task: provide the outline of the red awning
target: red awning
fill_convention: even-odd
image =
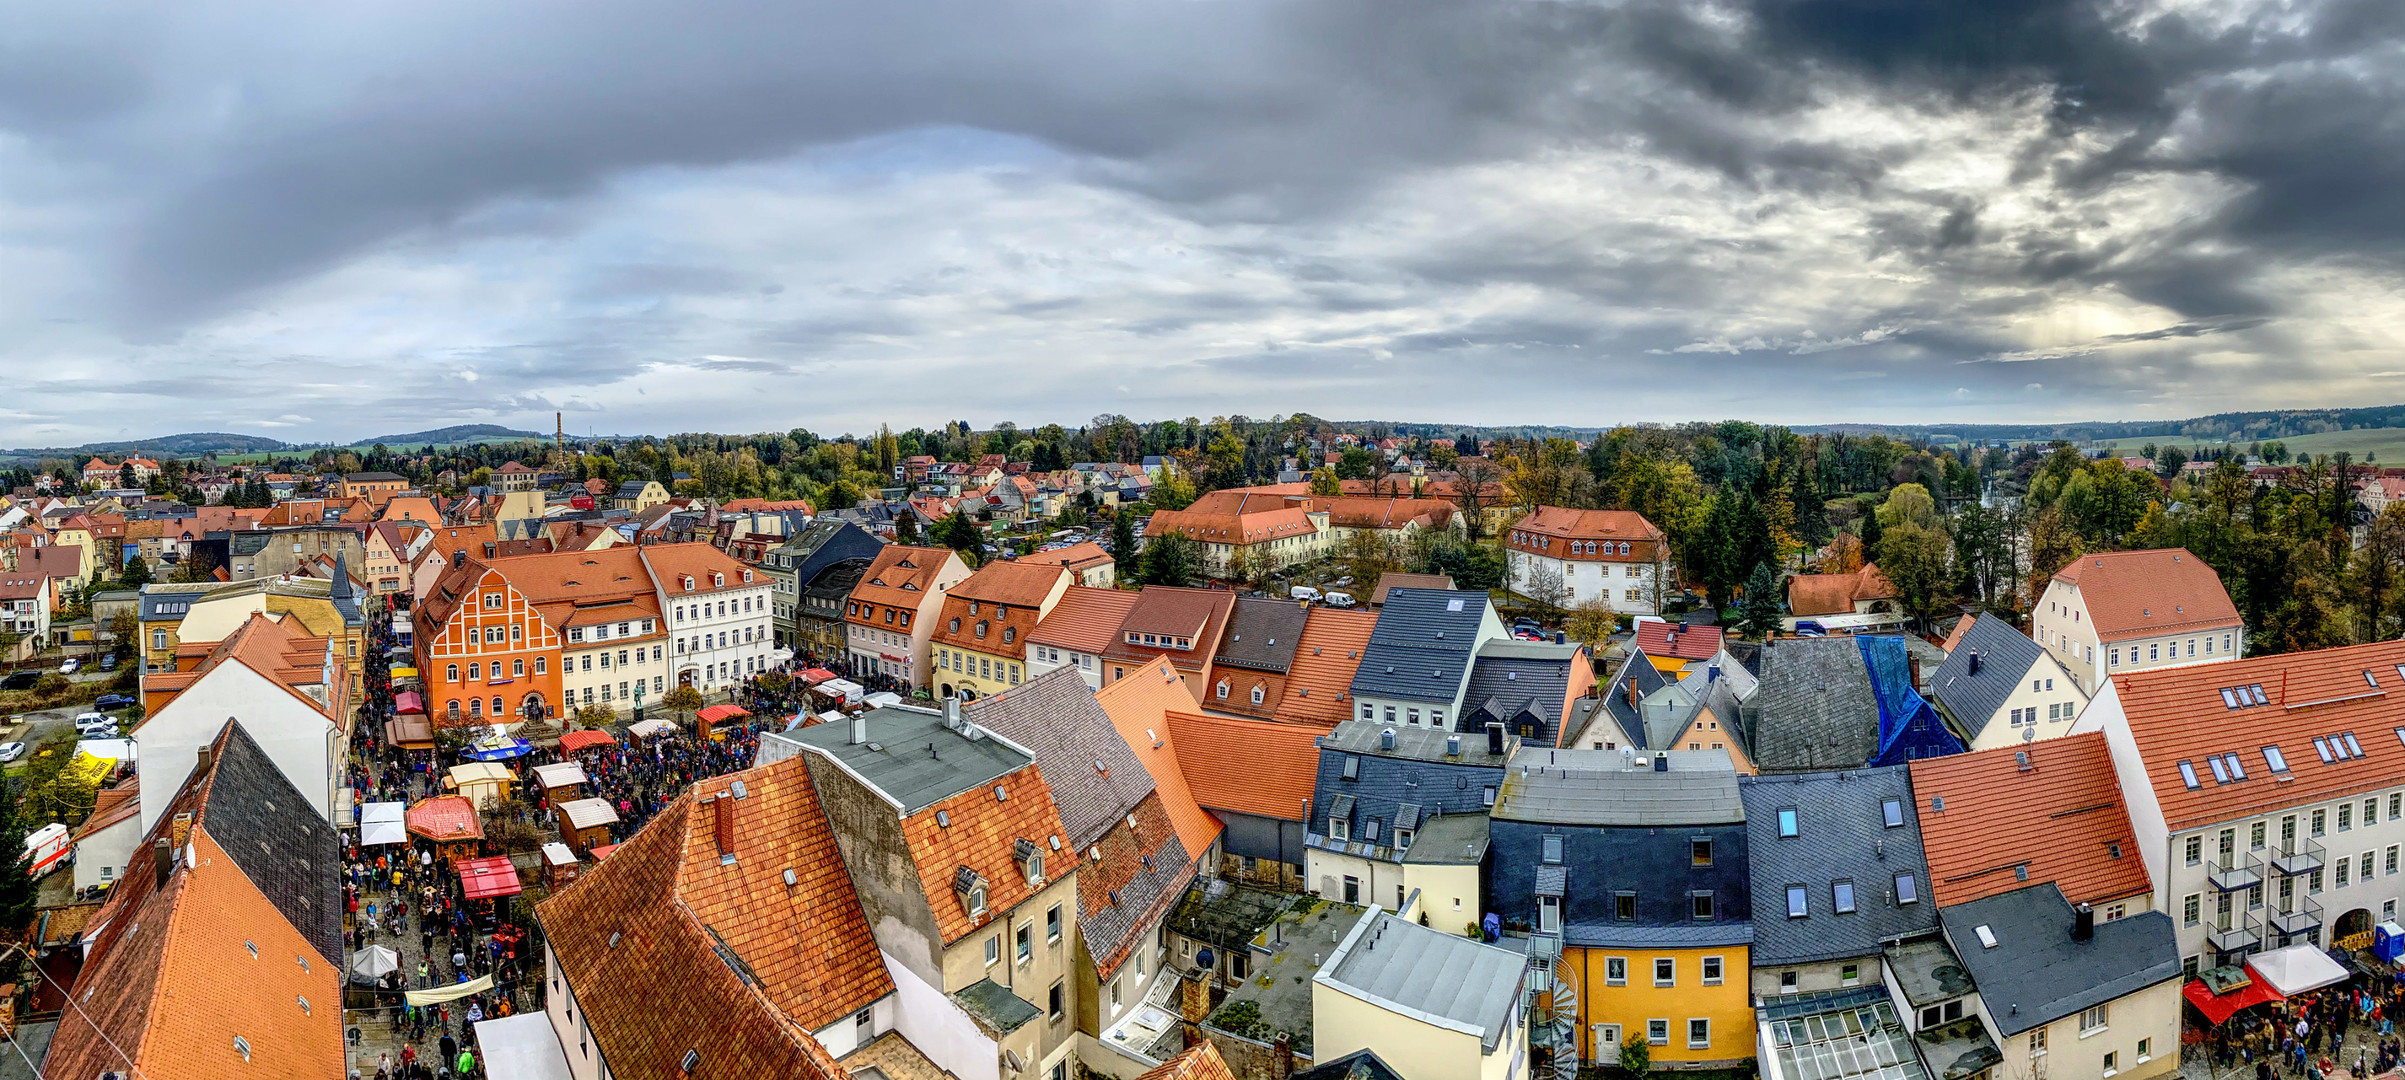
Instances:
[[[713,724],[736,718],[750,717],[750,713],[738,706],[730,704],[724,704],[704,708],[697,711],[696,716],[705,723]]]
[[[799,678],[807,685],[814,686],[818,683],[834,679],[838,677],[835,673],[827,669],[814,667],[806,669],[799,674]]]
[[[471,800],[463,796],[450,795],[433,797],[422,800],[406,812],[405,820],[408,831],[414,835],[437,841],[452,841],[482,839],[483,835],[478,814]]]
[[[606,732],[595,730],[580,730],[563,734],[559,740],[559,748],[565,752],[574,752],[599,746],[615,744],[616,740]]]
[[[396,714],[423,714],[425,710],[422,696],[415,691],[399,691],[394,696]]]
[[[466,898],[473,901],[516,895],[523,891],[514,866],[507,856],[492,856],[458,861],[454,865],[461,878]]]
[[[2265,980],[2256,978],[2247,986],[2223,995],[2215,995],[2202,980],[2192,980],[2183,990],[2183,995],[2212,1023],[2217,1025],[2225,1021],[2237,1011],[2251,1005],[2282,1000],[2282,995]]]

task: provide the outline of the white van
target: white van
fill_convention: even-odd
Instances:
[[[1336,608],[1355,608],[1358,603],[1356,599],[1348,593],[1340,591],[1330,591],[1324,594],[1324,601],[1328,606]]]
[[[1299,601],[1309,603],[1322,601],[1322,595],[1317,589],[1310,586],[1297,585],[1290,588],[1290,598]]]

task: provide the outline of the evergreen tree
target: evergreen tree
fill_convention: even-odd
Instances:
[[[1867,559],[1875,559],[1879,544],[1884,534],[1875,507],[1864,506],[1862,520],[1859,530],[1859,534]]]
[[[961,553],[965,561],[973,567],[978,565],[982,542],[979,529],[962,511],[956,509],[936,527],[935,538],[938,542]]]
[[[1768,561],[1756,564],[1747,582],[1745,594],[1739,606],[1739,625],[1743,633],[1764,639],[1779,628],[1781,620],[1778,573]]]
[[[896,539],[897,543],[905,545],[916,545],[920,538],[917,516],[915,512],[906,510],[895,517]]]
[[[0,937],[16,941],[31,923],[35,909],[37,886],[28,871],[28,863],[22,859],[10,859],[0,866]],[[0,796],[0,850],[15,852],[23,850],[24,838],[28,831],[19,803],[19,791],[10,784]]]
[[[138,588],[153,581],[152,571],[147,562],[138,556],[128,561],[120,575],[120,583],[124,588]]]
[[[1135,533],[1134,513],[1122,506],[1113,516],[1111,530],[1111,552],[1119,567],[1130,572],[1136,569],[1138,544]]]
[[[1190,584],[1200,569],[1200,545],[1180,532],[1173,531],[1164,535],[1150,538],[1140,560],[1139,582],[1145,585],[1185,586]]]

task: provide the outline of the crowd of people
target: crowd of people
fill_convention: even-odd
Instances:
[[[2388,1073],[2405,1063],[2405,1042],[2396,1033],[2397,1020],[2405,1015],[2405,974],[2372,977],[2303,994],[2244,1010],[2211,1029],[2205,1040],[2216,1073],[2251,1070],[2256,1080],[2303,1076],[2308,1080],[2328,1080],[2343,1069],[2355,1080]]]

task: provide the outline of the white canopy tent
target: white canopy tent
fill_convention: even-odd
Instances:
[[[2307,942],[2251,956],[2246,962],[2246,967],[2285,997],[2344,982],[2349,977],[2347,971],[2317,946]]]
[[[405,823],[406,804],[399,802],[366,803],[360,810],[361,847],[408,843],[408,836]]]
[[[823,682],[812,688],[821,693],[835,698],[847,704],[860,703],[867,690],[858,683],[840,678]]]
[[[629,735],[646,738],[674,732],[679,728],[673,721],[656,717],[630,726],[626,731]]]
[[[882,708],[902,705],[905,701],[900,695],[890,692],[878,692],[867,695],[865,702],[869,708]]]
[[[398,968],[400,961],[396,950],[380,945],[370,945],[355,953],[351,966],[354,973],[372,978],[380,978]]]

